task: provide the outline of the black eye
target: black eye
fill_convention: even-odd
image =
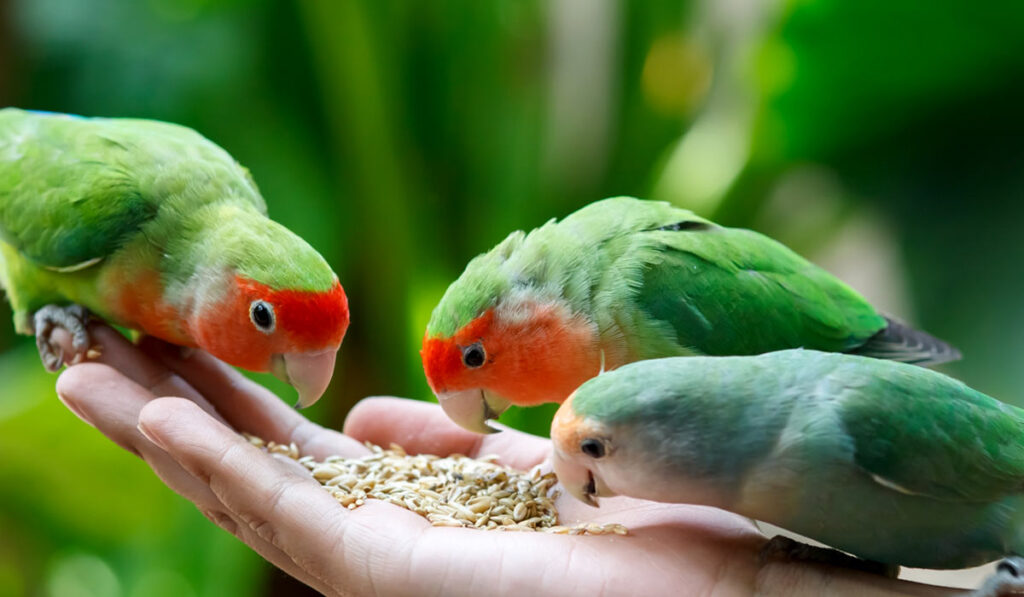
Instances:
[[[588,438],[581,441],[580,446],[581,451],[588,456],[595,459],[599,459],[605,456],[606,452],[605,446],[603,442],[597,439],[592,438]]]
[[[482,345],[478,342],[463,348],[462,358],[463,362],[468,368],[477,368],[483,365],[486,360],[486,354]]]
[[[257,328],[264,332],[269,333],[273,331],[275,326],[275,320],[273,308],[269,303],[261,300],[257,300],[250,304],[250,319]]]

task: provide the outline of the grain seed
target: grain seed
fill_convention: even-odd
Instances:
[[[460,455],[441,457],[430,455],[409,455],[399,446],[393,444],[387,449],[367,443],[370,454],[361,458],[330,456],[318,463],[312,456],[302,456],[294,443],[280,444],[247,434],[242,434],[250,444],[269,453],[283,455],[299,461],[342,507],[354,509],[365,504],[367,499],[378,499],[414,512],[426,518],[433,526],[474,528],[518,532],[541,532],[570,535],[629,534],[622,524],[579,524],[571,526],[560,525],[554,501],[559,492],[554,489],[557,479],[553,473],[543,473],[538,466],[525,473],[498,465],[496,454],[473,459]]]

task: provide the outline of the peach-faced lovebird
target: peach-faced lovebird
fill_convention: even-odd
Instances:
[[[925,568],[961,568],[1024,552],[1024,410],[1001,402],[938,372],[906,364],[857,356],[797,349],[754,356],[669,358],[637,362],[586,381],[561,405],[552,424],[553,464],[561,484],[576,497],[596,506],[596,496],[626,495],[650,500],[717,507],[782,527],[871,561]]]
[[[91,349],[85,321],[91,312],[109,321],[183,346],[200,347],[230,364],[256,371],[272,371],[297,388],[301,407],[314,403],[327,387],[349,319],[346,295],[332,269],[308,243],[266,216],[266,206],[247,170],[234,161],[225,151],[189,128],[148,120],[91,118],[5,109],[0,114],[0,280],[13,307],[16,331],[35,335],[45,366],[51,370],[82,359]],[[75,354],[65,356],[51,335],[54,327],[65,327],[72,336]]]
[[[748,230],[723,227],[666,203],[614,197],[591,204],[558,222],[553,220],[530,233],[514,232],[494,249],[473,259],[436,305],[426,331],[421,352],[426,376],[442,407],[455,422],[472,431],[490,432],[486,422],[513,404],[524,406],[563,401],[576,387],[602,370],[643,359],[696,355],[745,355],[802,347],[928,364],[959,358],[958,352],[947,344],[886,317],[838,279],[769,238]]]

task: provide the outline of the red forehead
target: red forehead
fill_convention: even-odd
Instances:
[[[236,282],[245,295],[251,300],[262,299],[273,305],[278,327],[284,330],[296,346],[308,350],[336,347],[341,344],[349,323],[349,314],[347,298],[340,283],[336,281],[330,289],[325,291],[306,291],[286,289],[274,290],[267,286],[247,278],[237,277]]]
[[[465,369],[462,363],[462,352],[461,348],[479,340],[488,332],[493,322],[494,315],[493,308],[489,310],[466,325],[449,338],[425,337],[421,351],[421,357],[428,382],[433,391],[437,392],[446,390],[446,385],[463,373]]]

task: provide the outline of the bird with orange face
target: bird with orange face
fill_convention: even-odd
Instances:
[[[642,359],[698,355],[750,355],[796,347],[850,353],[920,364],[933,364],[959,358],[959,353],[946,343],[885,316],[840,280],[769,238],[749,230],[724,227],[666,203],[619,197],[592,203],[560,221],[553,220],[528,234],[516,231],[494,249],[473,259],[435,307],[424,336],[421,354],[428,382],[448,416],[466,429],[483,433],[493,431],[487,423],[513,404],[523,406],[563,401],[574,389],[601,371]]]
[[[88,356],[91,347],[85,320],[93,315],[182,346],[201,347],[227,363],[255,371],[271,371],[297,388],[300,406],[312,404],[323,394],[333,374],[335,356],[349,324],[348,301],[338,279],[321,255],[302,239],[266,216],[266,206],[249,173],[222,149],[189,128],[150,120],[89,118],[11,109],[0,110],[0,280],[13,307],[17,332],[35,335],[44,364],[50,371]],[[70,331],[74,354],[65,355],[52,333],[57,327]]]

